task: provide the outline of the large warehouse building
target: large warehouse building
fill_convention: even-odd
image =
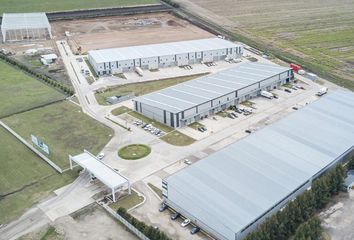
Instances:
[[[243,238],[268,217],[280,210],[287,202],[310,187],[312,181],[317,177],[352,153],[354,149],[354,93],[347,91],[337,91],[291,114],[285,118],[207,157],[163,180],[163,190],[164,200],[167,204],[218,239],[225,240],[238,240]]]
[[[240,58],[243,53],[243,46],[218,38],[210,38],[206,39],[184,41],[167,43],[136,46],[120,48],[96,50],[90,51],[88,53],[88,59],[98,75],[127,72],[128,71],[134,71],[137,67],[143,69],[156,69],[164,67],[179,66],[183,66],[203,62],[211,62],[221,60],[226,58]]]
[[[2,19],[1,31],[2,35],[3,42],[10,41],[34,40],[41,39],[46,39],[47,37],[52,38],[51,29],[48,19],[45,13],[4,13]]]
[[[205,76],[186,82],[155,92],[135,98],[134,101],[134,110],[141,113],[146,116],[172,127],[182,127],[199,120],[204,117],[212,115],[231,106],[256,96],[260,94],[261,90],[270,90],[283,84],[293,80],[293,74],[292,69],[275,65],[256,63],[245,63],[217,73]]]

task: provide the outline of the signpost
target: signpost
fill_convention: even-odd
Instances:
[[[31,138],[33,143],[43,151],[49,155],[49,147],[41,140],[35,136],[31,134]]]

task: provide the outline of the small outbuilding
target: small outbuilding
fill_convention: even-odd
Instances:
[[[40,60],[44,65],[48,65],[55,62],[57,60],[58,56],[55,54],[48,54],[44,55],[41,55],[41,59]]]

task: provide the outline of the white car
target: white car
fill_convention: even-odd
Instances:
[[[98,154],[97,157],[100,161],[101,160],[104,158],[105,154],[102,152]]]
[[[191,220],[187,218],[181,223],[182,228],[183,227],[186,227],[189,223],[190,225]]]
[[[189,165],[193,163],[188,159],[185,159],[184,162],[185,163]]]

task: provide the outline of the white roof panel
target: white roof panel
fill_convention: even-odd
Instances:
[[[127,47],[96,50],[89,51],[88,53],[94,60],[97,63],[111,62],[129,60],[134,59],[155,57],[173,55],[187,53],[191,53],[212,50],[240,47],[241,45],[233,43],[229,41],[218,38],[207,38],[209,39],[204,39],[184,41],[166,43],[145,45]]]
[[[128,182],[128,179],[121,175],[116,171],[102,162],[100,161],[95,157],[87,152],[84,152],[84,153],[71,157],[71,159],[82,167],[86,169],[106,185],[110,187],[111,188],[116,188]]]
[[[50,25],[47,17],[45,13],[4,13],[2,19],[2,23],[1,28],[6,30],[9,29],[33,29],[46,28],[50,27]]]
[[[228,239],[234,239],[236,234],[257,219],[288,196],[293,192],[328,166],[336,162],[346,153],[354,148],[354,94],[348,91],[338,90],[313,103],[306,106],[272,125],[268,126],[188,167],[167,178],[168,186],[168,199],[191,215]]]

